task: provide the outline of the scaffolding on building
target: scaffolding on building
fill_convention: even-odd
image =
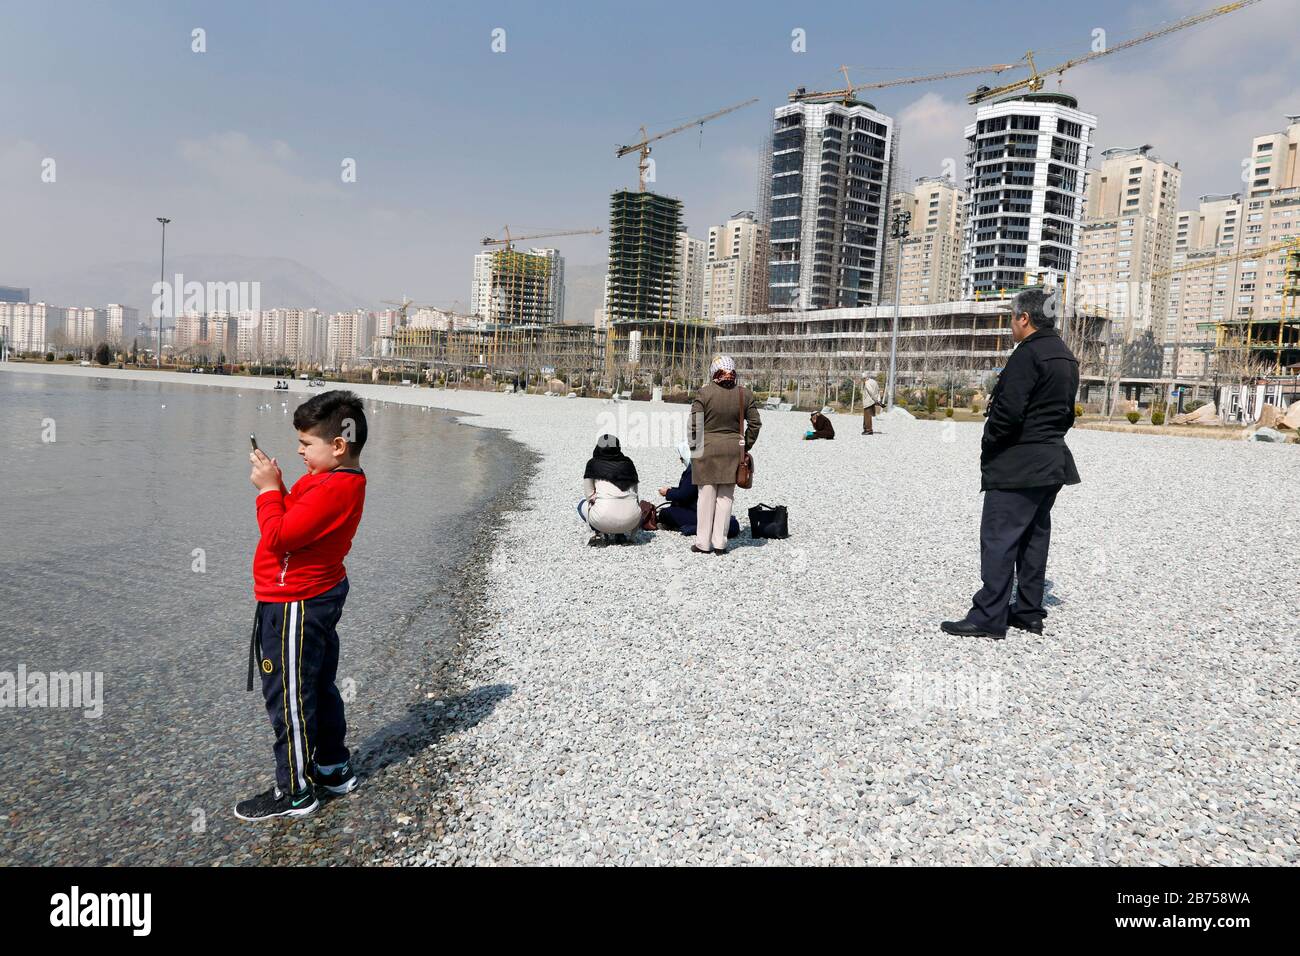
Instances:
[[[677,237],[681,220],[681,201],[653,193],[622,190],[612,194],[608,277],[607,316],[611,323],[618,320],[670,320],[674,313],[674,298],[677,262]]]
[[[393,331],[393,357],[399,364],[414,364],[431,380],[452,386],[470,380],[488,384],[507,382],[544,387],[555,378],[574,388],[605,388],[605,331],[583,324],[529,323],[504,324],[481,323],[467,328],[404,328]]]
[[[1216,352],[1224,371],[1241,373],[1240,377],[1252,377],[1252,373],[1279,375],[1294,368],[1300,368],[1300,311],[1297,307],[1297,300],[1300,296],[1300,237],[1287,243],[1282,282],[1278,291],[1282,302],[1278,319],[1256,318],[1253,308],[1248,316],[1222,319],[1216,325]]]
[[[607,381],[616,391],[661,386],[668,395],[681,391],[692,391],[707,380],[707,372],[714,353],[716,328],[712,322],[698,319],[678,320],[637,320],[624,319],[611,322],[605,344],[605,372]]]

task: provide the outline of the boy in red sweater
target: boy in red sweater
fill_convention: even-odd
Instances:
[[[334,390],[315,396],[296,409],[293,420],[307,473],[287,492],[276,460],[255,449],[250,455],[260,537],[253,560],[254,591],[257,603],[250,655],[248,690],[252,689],[254,666],[261,670],[263,694],[275,736],[276,787],[236,804],[235,815],[246,820],[304,816],[318,809],[318,793],[346,794],[357,786],[345,741],[346,725],[342,698],[335,684],[340,649],[336,629],[349,588],[343,563],[362,516],[366,480],[358,459],[368,434],[362,401],[351,391]]]

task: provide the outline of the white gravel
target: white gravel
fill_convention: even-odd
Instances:
[[[1300,461],[1296,447],[1079,431],[1070,437],[1085,483],[1062,492],[1056,508],[1047,635],[994,641],[953,639],[938,632],[938,620],[962,615],[978,583],[978,424],[887,420],[876,438],[861,437],[858,419],[835,415],[836,441],[802,443],[806,414],[765,412],[754,489],[737,493],[738,515],[757,501],[787,504],[794,537],[751,545],[747,530],[727,558],[691,554],[683,536],[661,531],[633,547],[590,548],[574,511],[582,468],[607,415],[627,413],[620,429],[648,495],[680,474],[670,437],[640,448],[661,418],[686,415],[679,406],[436,392],[437,403],[480,413],[474,424],[506,428],[544,456],[525,509],[512,514],[490,566],[489,627],[468,661],[473,683],[514,688],[483,720],[439,743],[458,766],[458,816],[437,842],[413,833],[406,862],[455,863],[1294,863],[1300,860],[1300,730],[1296,702],[1300,524],[1292,502]]]
[[[877,437],[862,438],[857,419],[836,415],[837,441],[804,443],[805,414],[764,412],[754,489],[737,493],[738,516],[758,500],[789,506],[793,538],[750,544],[747,529],[728,558],[694,555],[682,536],[662,531],[631,547],[589,548],[575,509],[582,468],[612,406],[598,401],[365,387],[368,395],[473,411],[472,424],[508,430],[542,454],[539,476],[507,524],[490,564],[485,634],[467,656],[471,687],[509,686],[509,695],[435,744],[454,775],[449,795],[458,808],[436,835],[398,820],[401,850],[392,863],[635,863],[1292,864],[1300,862],[1300,720],[1297,713],[1300,523],[1295,504],[1300,450],[1294,446],[1078,431],[1069,436],[1084,484],[1063,490],[1056,507],[1046,636],[967,641],[940,634],[938,620],[962,616],[978,583],[978,425],[882,419]],[[633,403],[619,433],[637,464],[645,496],[680,474],[670,435],[648,448],[631,433],[646,414],[685,416],[685,407]]]

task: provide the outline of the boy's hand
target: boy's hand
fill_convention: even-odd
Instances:
[[[259,492],[279,488],[281,484],[281,473],[275,459],[268,457],[260,449],[250,452],[249,456],[252,469],[249,479]]]

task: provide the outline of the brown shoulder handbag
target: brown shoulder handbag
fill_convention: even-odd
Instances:
[[[747,451],[743,451],[741,460],[737,469],[735,484],[738,488],[747,489],[752,487],[754,463],[751,454]],[[741,436],[741,444],[743,450],[745,431],[745,411],[743,397],[743,387],[737,384],[737,389],[739,397],[739,421]]]

